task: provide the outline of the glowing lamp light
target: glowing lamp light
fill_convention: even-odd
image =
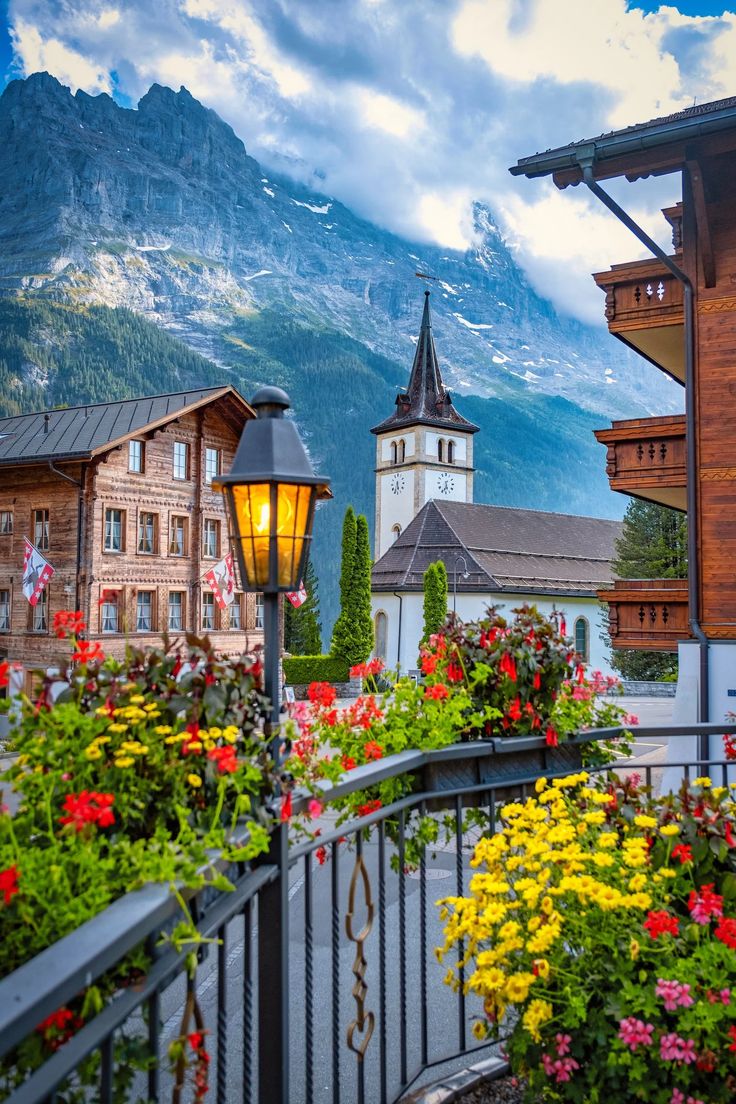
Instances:
[[[284,412],[291,405],[288,396],[280,388],[264,387],[257,392],[252,401],[257,417],[246,425],[229,473],[213,480],[213,488],[223,491],[231,530],[231,537],[244,589],[271,593],[296,590],[304,576],[310,543],[316,500],[331,497],[328,481],[316,476],[294,423],[284,418]]]

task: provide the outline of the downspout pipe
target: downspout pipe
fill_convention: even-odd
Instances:
[[[400,671],[401,665],[401,641],[403,596],[397,592],[393,592],[393,595],[398,598],[399,602],[398,634],[397,643],[397,671]]]
[[[82,465],[81,480],[77,480],[55,467],[52,461],[48,461],[48,467],[52,473],[73,484],[78,490],[77,533],[75,588],[75,611],[80,610],[80,573],[83,524],[83,489],[85,469],[85,465]]]
[[[694,321],[694,291],[689,277],[596,181],[593,172],[593,158],[580,165],[586,186],[680,282],[683,288],[685,333],[685,375],[687,503],[688,531],[688,602],[690,627],[699,644],[700,677],[699,682],[699,722],[704,723],[709,720],[709,662],[708,641],[700,624],[699,569],[697,554],[697,514],[698,494],[696,462],[695,415],[695,346]],[[700,736],[700,759],[708,760],[708,737]]]

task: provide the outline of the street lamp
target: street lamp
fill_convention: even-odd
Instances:
[[[264,689],[271,702],[271,727],[278,725],[280,705],[279,665],[279,593],[297,590],[304,573],[308,557],[316,499],[329,496],[329,482],[315,475],[294,422],[283,418],[291,403],[284,391],[276,387],[262,387],[251,400],[257,416],[245,426],[230,472],[213,480],[213,487],[223,493],[242,583],[244,590],[262,592],[264,596]],[[272,750],[276,762],[280,757],[276,745]]]
[[[454,558],[453,583],[453,614],[457,613],[456,612],[457,586],[457,567],[458,561],[463,561],[463,579],[469,579],[469,574],[465,557],[461,554],[456,554]]]

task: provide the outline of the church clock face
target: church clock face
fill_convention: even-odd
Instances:
[[[405,480],[404,476],[400,474],[396,474],[391,478],[390,486],[392,493],[396,495],[400,494],[405,489]]]
[[[447,495],[451,494],[454,490],[455,486],[455,479],[449,472],[441,472],[438,478],[438,489],[440,494]]]

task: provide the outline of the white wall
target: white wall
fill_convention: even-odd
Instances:
[[[443,470],[425,470],[424,502],[433,499],[463,502],[470,501],[467,483],[467,473],[462,470],[455,470],[450,464]]]
[[[380,461],[384,463],[390,463],[392,458],[391,449],[391,444],[395,441],[398,445],[402,439],[405,443],[405,460],[415,457],[415,435],[413,431],[406,431],[408,432],[390,434],[380,439]]]
[[[606,675],[614,673],[610,665],[610,655],[600,639],[602,628],[601,610],[597,599],[577,598],[573,599],[531,595],[472,595],[458,593],[457,598],[457,614],[464,620],[474,620],[483,616],[488,605],[495,604],[504,616],[511,617],[510,610],[525,603],[536,605],[542,614],[549,615],[554,607],[565,616],[568,634],[572,637],[576,617],[583,616],[589,621],[590,667],[594,670],[600,670]],[[403,593],[402,598],[400,665],[403,671],[416,669],[420,641],[423,630],[423,593]],[[389,668],[395,668],[399,663],[399,640],[398,636],[399,598],[393,594],[374,592],[371,597],[373,618],[379,609],[387,614],[387,652],[386,663]],[[452,576],[450,572],[449,581],[448,608],[453,607]]]
[[[454,445],[454,464],[465,464],[467,456],[467,450],[466,446],[467,440],[465,436],[455,435],[427,430],[425,434],[425,447],[427,459],[438,462],[438,443],[440,439],[445,440],[444,463],[447,459],[447,442],[452,441]]]
[[[402,468],[390,468],[380,474],[379,498],[380,504],[380,525],[376,555],[376,559],[380,558],[395,540],[392,530],[396,524],[400,524],[402,532],[408,526],[415,516],[414,504],[415,496],[415,471]],[[395,492],[392,487],[401,487]]]

